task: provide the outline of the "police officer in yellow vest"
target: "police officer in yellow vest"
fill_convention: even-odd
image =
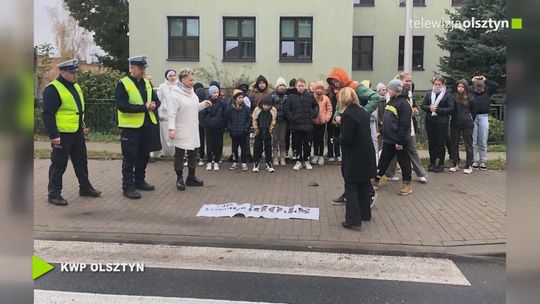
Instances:
[[[156,133],[152,131],[157,123],[156,116],[154,112],[161,104],[154,90],[152,85],[145,77],[147,62],[147,56],[136,56],[128,59],[130,67],[129,75],[120,80],[116,87],[116,97],[115,95],[118,117],[118,125],[122,130],[121,141],[121,145],[123,156],[122,173],[123,177],[122,183],[123,195],[131,199],[141,199],[141,194],[135,190],[152,191],[156,188],[145,181],[145,172],[149,157],[150,147],[155,140],[151,137]]]
[[[87,151],[84,137],[89,133],[84,121],[84,97],[81,89],[77,82],[78,60],[74,59],[57,64],[60,71],[60,76],[45,88],[43,94],[43,107],[42,111],[43,123],[48,130],[52,145],[51,164],[49,170],[48,203],[63,206],[69,204],[61,195],[63,175],[67,167],[68,159],[71,159],[80,186],[79,195],[89,197],[98,197],[102,193],[94,189],[88,178],[87,157]]]

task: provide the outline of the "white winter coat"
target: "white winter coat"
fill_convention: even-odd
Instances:
[[[167,109],[168,107],[167,102],[167,98],[171,91],[173,87],[177,86],[177,82],[173,83],[171,83],[167,81],[163,82],[165,83],[160,84],[157,91],[157,95],[160,101],[161,101],[161,105],[158,109],[158,112],[160,120],[165,121],[167,120]]]
[[[174,86],[167,97],[168,130],[174,129],[176,130],[175,139],[171,141],[172,145],[181,149],[192,150],[200,147],[199,126],[198,112],[205,108],[205,104],[200,102],[197,96],[192,89],[190,95],[177,86]]]

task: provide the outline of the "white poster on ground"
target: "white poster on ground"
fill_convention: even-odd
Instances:
[[[233,217],[237,215],[242,215],[246,217],[260,217],[274,219],[298,219],[319,220],[319,208],[314,208],[304,207],[300,205],[289,206],[273,205],[270,204],[256,205],[245,203],[240,204],[232,202],[231,203],[221,204],[207,204],[203,205],[197,214],[197,217]]]

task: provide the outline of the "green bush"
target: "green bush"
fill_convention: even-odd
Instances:
[[[505,133],[504,122],[495,118],[490,115],[488,121],[489,119],[489,128],[488,143],[497,144],[503,144],[505,141]]]
[[[114,100],[95,100],[90,102],[86,103],[85,116],[85,120],[87,127],[91,129],[93,132],[97,132],[105,134],[118,134],[121,132],[117,126],[117,113],[115,104]]]
[[[54,51],[54,47],[48,43],[43,44],[39,45],[35,48],[39,61],[39,63],[36,71],[37,81],[37,88],[35,88],[38,96],[41,96],[43,89],[47,85],[49,81],[46,76],[51,69],[52,55]]]
[[[41,110],[39,107],[35,107],[34,110],[34,134],[44,135],[48,133],[43,125],[42,120]]]
[[[203,67],[194,69],[195,75],[196,80],[206,84],[207,85],[212,81],[218,81],[222,89],[229,89],[233,88],[240,82],[244,82],[249,85],[256,80],[250,79],[243,71],[240,75],[235,75],[216,57],[210,55],[211,59],[211,63],[209,67]],[[244,71],[251,68],[247,65],[243,65],[242,67]],[[232,94],[232,89],[231,92],[227,92]]]
[[[493,100],[495,104],[506,104],[506,92],[498,92],[492,96],[492,100]]]
[[[116,84],[125,75],[121,72],[108,69],[99,72],[83,71],[79,72],[78,82],[82,88],[85,99],[85,119],[86,125],[90,128],[92,132],[97,132],[101,134],[119,134],[119,130],[117,126],[117,119],[116,110],[114,102]],[[34,110],[34,134],[45,135],[46,130],[42,123],[41,110],[41,103],[36,103]]]
[[[83,71],[79,72],[78,82],[82,89],[86,100],[88,101],[98,99],[114,99],[115,93],[115,89],[117,82],[126,75],[118,71],[110,70],[104,70],[99,72]]]

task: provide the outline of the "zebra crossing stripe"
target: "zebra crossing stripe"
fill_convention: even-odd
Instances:
[[[206,247],[130,244],[36,240],[34,244],[35,254],[51,263],[144,263],[146,268],[158,268],[260,273],[291,275],[400,281],[470,286],[469,282],[461,272],[454,262],[448,259],[398,256],[370,255],[310,252],[249,249]]]
[[[80,304],[100,304],[104,303],[113,304],[256,304],[270,304],[272,303],[236,301],[203,299],[164,297],[133,296],[125,295],[113,295],[86,293],[56,291],[40,290],[34,290],[34,304],[71,304],[75,303]]]

